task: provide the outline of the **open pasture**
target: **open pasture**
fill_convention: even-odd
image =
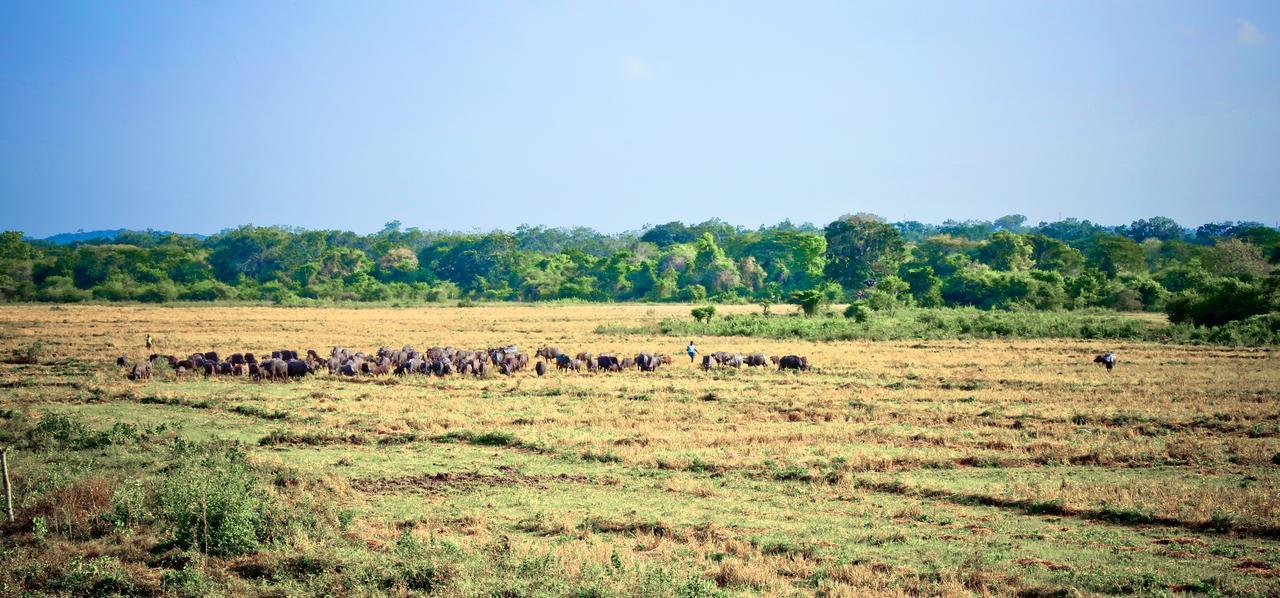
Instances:
[[[830,595],[976,593],[999,594],[1213,592],[1272,595],[1280,592],[1280,359],[1275,350],[1065,340],[1033,341],[804,342],[763,339],[596,335],[599,324],[636,324],[689,313],[680,305],[483,306],[468,308],[340,308],[28,306],[0,308],[0,356],[40,343],[35,364],[0,363],[0,408],[10,417],[64,414],[104,429],[118,422],[177,427],[184,438],[241,440],[252,461],[324,481],[319,492],[341,518],[341,533],[278,541],[253,554],[203,563],[216,587],[228,592],[372,593],[429,589],[444,594],[568,592],[690,594],[709,592]],[[514,343],[529,353],[548,343],[569,352],[667,352],[675,362],[654,372],[520,374],[485,378],[416,376],[345,379],[322,374],[294,383],[255,383],[245,378],[159,375],[147,382],[129,382],[114,364],[117,354],[143,359],[148,332],[162,353],[270,351],[415,345],[481,348]],[[4,558],[114,555],[141,579],[157,579],[170,564],[148,561],[116,534],[46,536],[38,541],[11,527]],[[807,355],[811,372],[756,369],[700,371],[681,352],[690,339],[703,351]],[[352,572],[393,552],[434,562],[429,584],[368,585]],[[17,452],[11,461],[19,492],[33,492],[59,463],[53,456]],[[128,481],[112,471],[128,459],[106,448],[77,458],[114,488]],[[1104,350],[1120,355],[1114,373],[1091,363]],[[281,564],[301,555],[318,564],[304,572]],[[720,313],[759,309],[721,306]]]

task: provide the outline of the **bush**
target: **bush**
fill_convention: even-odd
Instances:
[[[67,303],[88,301],[91,297],[91,292],[77,288],[69,277],[61,276],[49,276],[44,282],[37,295],[39,300],[49,302],[62,302]]]
[[[846,307],[843,313],[845,317],[860,323],[866,322],[869,320],[873,310],[865,304],[859,303],[853,303]]]
[[[38,340],[33,343],[26,346],[13,349],[9,358],[4,361],[11,364],[30,365],[39,363],[39,358],[43,350],[43,342]]]
[[[202,447],[180,444],[174,450],[178,452],[179,463],[166,477],[156,496],[157,510],[175,545],[184,548],[193,548],[210,555],[227,556],[249,553],[256,550],[264,532],[264,498],[257,486],[257,477],[253,469],[245,460],[243,451],[236,447]]]
[[[1257,315],[1280,311],[1280,276],[1274,275],[1262,282],[1253,283],[1231,278],[1224,278],[1209,286],[1198,291],[1185,291],[1168,300],[1166,310],[1170,320],[1176,323],[1188,322],[1201,326],[1218,326]]]
[[[827,304],[828,296],[818,289],[809,289],[811,290],[797,291],[791,294],[790,299],[798,304],[805,315],[810,316],[816,315],[822,306]]]
[[[714,305],[709,305],[702,307],[694,308],[691,310],[691,314],[695,321],[701,321],[710,322],[715,313],[716,309]]]

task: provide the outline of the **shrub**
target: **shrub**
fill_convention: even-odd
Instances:
[[[264,498],[257,486],[257,477],[251,466],[245,461],[243,452],[238,447],[191,447],[180,445],[175,450],[179,452],[179,463],[166,477],[156,496],[157,509],[175,545],[184,548],[192,548],[211,555],[226,556],[255,552],[264,533]]]
[[[13,349],[10,356],[6,361],[11,364],[22,364],[29,365],[39,363],[39,357],[43,350],[44,345],[42,341],[37,340],[33,343],[26,346]]]
[[[797,291],[791,294],[790,299],[798,304],[805,315],[810,316],[817,314],[821,307],[828,302],[827,296],[820,289],[809,289],[811,290]]]
[[[867,322],[870,318],[873,310],[866,305],[861,303],[853,303],[846,307],[843,313],[845,317],[860,323]]]
[[[709,305],[702,307],[694,308],[690,311],[695,321],[704,321],[709,323],[714,316],[716,309],[714,305]]]
[[[1262,283],[1252,283],[1230,278],[1223,278],[1216,283],[1197,291],[1185,291],[1168,300],[1166,310],[1170,320],[1176,323],[1186,322],[1204,326],[1217,326],[1257,315],[1280,311],[1280,276],[1273,276]]]

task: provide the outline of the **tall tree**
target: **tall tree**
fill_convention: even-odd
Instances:
[[[862,288],[883,276],[896,271],[906,256],[905,244],[897,228],[884,222],[881,218],[866,213],[841,218],[827,225],[824,231],[827,244],[827,260],[825,271],[828,278],[849,288]]]
[[[1136,220],[1123,230],[1123,234],[1128,237],[1138,242],[1151,238],[1165,240],[1182,238],[1185,234],[1183,227],[1173,220],[1166,217],[1158,216],[1148,219]]]

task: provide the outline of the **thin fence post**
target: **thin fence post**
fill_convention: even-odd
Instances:
[[[0,448],[0,467],[3,471],[3,486],[5,498],[5,505],[6,521],[11,522],[14,520],[11,486],[7,458],[8,448]]]

